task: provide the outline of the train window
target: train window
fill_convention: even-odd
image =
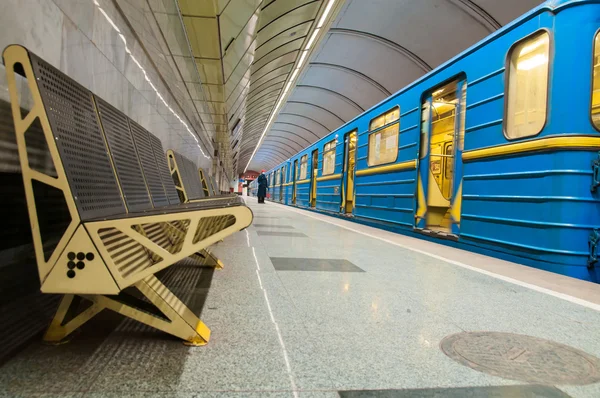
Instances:
[[[369,128],[370,133],[368,147],[368,165],[371,166],[394,162],[397,158],[398,153],[399,119],[400,109],[397,107],[377,117],[371,121]]]
[[[281,169],[279,169],[276,171],[275,184],[275,185],[279,185],[281,182]]]
[[[507,101],[505,133],[508,139],[514,139],[528,137],[536,135],[541,131],[546,122],[549,67],[550,35],[546,32],[542,32],[520,42],[515,45],[509,55],[509,68],[508,72]]]
[[[335,139],[325,144],[324,148],[323,159],[323,175],[333,174],[335,169],[335,157],[336,143],[336,139]]]
[[[307,165],[308,155],[305,155],[301,157],[300,168],[300,179],[302,180],[307,178]]]
[[[595,40],[593,60],[594,60],[593,72],[593,76],[591,113],[592,121],[596,128],[600,130],[600,32],[596,34]]]

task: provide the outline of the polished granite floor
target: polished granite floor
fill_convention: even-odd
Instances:
[[[209,346],[193,348],[137,323],[106,313],[89,323],[68,345],[46,346],[37,340],[0,368],[0,396],[21,397],[227,397],[539,397],[600,397],[600,384],[574,385],[535,385],[519,380],[511,380],[472,369],[446,356],[439,346],[444,337],[466,331],[514,332],[564,344],[600,358],[600,313],[592,306],[585,306],[466,268],[442,259],[445,248],[436,244],[435,255],[424,254],[422,247],[416,250],[326,222],[309,213],[270,203],[260,205],[252,197],[247,200],[255,215],[254,225],[215,246],[214,251],[226,266],[223,270],[207,270],[184,265],[169,268],[161,277],[213,330]]]

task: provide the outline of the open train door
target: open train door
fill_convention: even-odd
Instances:
[[[292,170],[293,175],[293,179],[292,184],[293,182],[292,191],[292,205],[296,205],[297,185],[296,185],[298,174],[298,159],[295,159],[293,165],[293,172]]]
[[[342,190],[341,213],[348,215],[352,215],[354,208],[354,200],[355,196],[354,194],[355,176],[356,154],[357,130],[353,130],[352,132],[348,133],[344,136],[344,162],[342,182]]]
[[[422,119],[417,190],[417,210],[415,216],[415,228],[442,236],[458,236],[460,229],[460,222],[462,198],[462,153],[464,145],[465,108],[466,92],[466,81],[462,79],[457,79],[433,90],[423,101],[422,108]]]
[[[278,202],[282,203],[283,201],[283,194],[285,178],[285,166],[281,168],[280,167],[279,174],[280,172],[279,185],[279,194],[277,200]]]
[[[310,207],[316,207],[317,193],[317,186],[318,164],[318,149],[315,149],[312,153],[311,172],[310,179],[311,177],[310,188],[310,198],[309,203]]]

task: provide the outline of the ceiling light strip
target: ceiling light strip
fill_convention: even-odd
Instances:
[[[244,170],[244,174],[246,172],[257,151],[258,151],[267,132],[268,132],[284,101],[300,71],[305,61],[312,46],[319,35],[321,29],[327,19],[333,8],[333,6],[336,0],[329,0],[329,1],[323,13],[320,18],[316,28],[313,32],[309,40],[303,50],[294,70],[283,91],[275,107],[274,107],[257,144]]]

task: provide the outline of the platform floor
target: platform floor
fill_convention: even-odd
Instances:
[[[164,334],[107,312],[88,324],[68,345],[46,346],[37,340],[0,368],[0,396],[21,397],[228,397],[530,397],[600,397],[600,290],[599,286],[451,248],[272,203],[258,204],[254,198],[246,198],[255,215],[254,225],[216,245],[214,251],[225,265],[225,270],[201,270],[185,264],[170,268],[161,278],[212,328],[212,339],[208,346],[190,348]],[[445,337],[464,332],[502,332],[506,334],[465,334],[457,344],[444,345],[460,352],[453,360],[439,347]],[[566,345],[562,346],[539,340],[525,341],[515,334],[530,336]],[[469,359],[474,369],[460,362],[461,357]]]

